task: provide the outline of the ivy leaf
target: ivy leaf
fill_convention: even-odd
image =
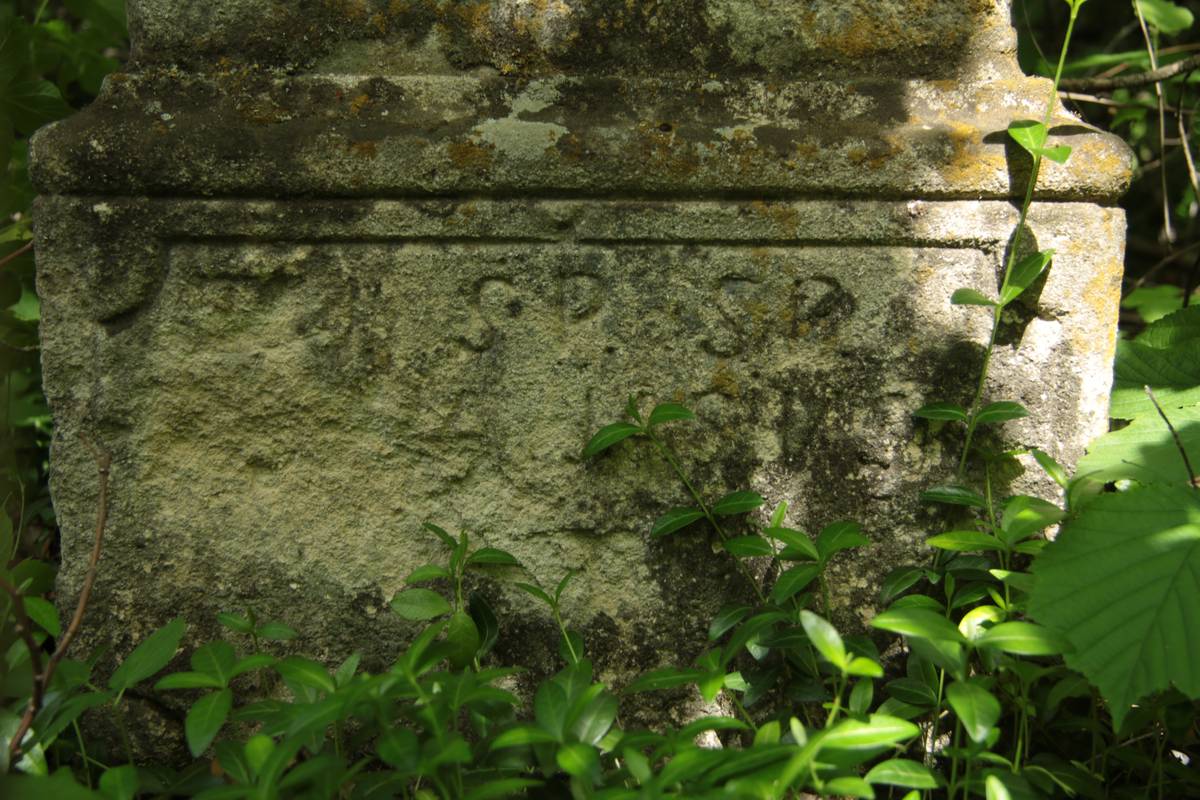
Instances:
[[[1173,685],[1191,698],[1200,697],[1200,627],[1194,625],[1195,609],[1200,607],[1200,501],[1191,487],[1154,485],[1101,495],[1083,509],[1033,563],[1035,581],[1029,607],[1033,618],[1063,633],[1075,650],[1065,656],[1067,664],[1087,677],[1110,703],[1115,728],[1119,728],[1130,706],[1144,696]]]
[[[629,437],[640,434],[643,430],[637,425],[624,422],[617,422],[606,426],[596,433],[586,445],[583,452],[584,458],[589,458],[598,454]]]

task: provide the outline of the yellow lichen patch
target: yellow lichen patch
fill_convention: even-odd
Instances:
[[[758,201],[753,201],[750,206],[756,213],[768,217],[773,225],[777,228],[782,235],[789,237],[795,236],[799,230],[801,223],[800,213],[795,206],[789,203]]]
[[[492,149],[472,142],[457,142],[447,145],[447,149],[450,160],[457,168],[468,169],[484,170],[490,168],[493,160]]]
[[[363,93],[355,97],[351,102],[349,107],[350,111],[353,115],[358,116],[362,111],[370,106],[372,101],[369,95]]]
[[[1089,313],[1089,320],[1095,320],[1102,324],[1081,326],[1074,329],[1072,336],[1072,343],[1076,353],[1097,353],[1105,359],[1110,359],[1115,351],[1116,339],[1116,318],[1121,298],[1121,280],[1124,266],[1118,261],[1112,261],[1102,265],[1088,281],[1082,292],[1082,300]]]
[[[712,390],[725,397],[736,398],[740,397],[740,387],[736,376],[730,369],[728,363],[725,359],[718,359],[712,378]]]
[[[985,152],[983,148],[983,133],[976,127],[961,122],[954,121],[941,125],[950,146],[950,156],[940,170],[942,175],[948,183],[954,185],[962,183],[974,185],[987,185],[996,174],[1008,169],[1001,153],[998,157]]]

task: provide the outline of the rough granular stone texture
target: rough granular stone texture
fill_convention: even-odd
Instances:
[[[358,648],[383,665],[412,631],[386,609],[412,567],[440,556],[426,519],[514,552],[543,583],[578,568],[565,615],[587,634],[604,676],[620,685],[637,671],[693,656],[717,607],[746,593],[699,525],[660,541],[647,536],[653,519],[686,496],[662,461],[630,441],[589,462],[580,453],[590,433],[618,417],[627,397],[686,402],[700,417],[668,433],[706,493],[746,487],[790,504],[789,523],[813,532],[834,519],[860,520],[873,546],[838,566],[831,588],[843,622],[872,615],[878,579],[895,565],[926,559],[921,541],[945,523],[916,494],[952,474],[960,435],[913,421],[912,410],[931,400],[968,402],[989,325],[985,311],[948,304],[954,288],[995,289],[1029,163],[1004,135],[1010,120],[1040,116],[1051,86],[1017,71],[1007,3],[1000,0],[783,0],[290,2],[129,0],[135,58],[86,112],[41,131],[33,145],[45,382],[56,417],[52,486],[63,533],[62,600],[71,603],[83,577],[95,511],[96,475],[84,436],[114,454],[108,540],[83,646],[112,643],[120,654],[153,627],[182,612],[203,631],[215,611],[248,608],[301,629],[304,648],[334,658]],[[1122,143],[1057,110],[1051,140],[1075,148],[1067,165],[1045,164],[1026,242],[1057,251],[1045,280],[1007,311],[987,396],[1023,402],[1032,416],[1002,427],[1004,442],[1041,447],[1069,465],[1104,426],[1122,258],[1123,214],[1111,205],[1130,177]],[[480,582],[512,631],[507,655],[553,661],[553,626],[499,578]],[[1053,492],[1031,466],[996,490]]]

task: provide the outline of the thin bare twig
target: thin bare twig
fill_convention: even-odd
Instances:
[[[1161,269],[1165,266],[1177,260],[1179,260],[1193,251],[1200,250],[1200,242],[1195,242],[1187,246],[1169,253],[1158,261],[1143,274],[1134,284],[1133,288],[1140,288]]]
[[[1066,79],[1060,81],[1060,88],[1070,91],[1112,91],[1123,88],[1133,88],[1161,82],[1181,73],[1200,67],[1200,55],[1195,55],[1159,68],[1153,63],[1150,71],[1129,75],[1105,78],[1101,77]]]
[[[33,240],[30,240],[21,247],[5,256],[0,259],[0,268],[2,268],[33,248]]]
[[[1183,114],[1183,109],[1187,92],[1187,82],[1185,78],[1182,85],[1175,113],[1177,120],[1179,136],[1179,142],[1184,154],[1190,183],[1193,189],[1193,197],[1200,202],[1200,181],[1197,177],[1197,172],[1190,146],[1187,128]]]
[[[111,456],[106,451],[97,450],[88,439],[83,438],[84,444],[91,452],[96,461],[99,478],[98,506],[93,546],[83,584],[72,619],[43,670],[34,673],[34,690],[29,703],[10,742],[10,764],[21,752],[21,742],[32,725],[34,719],[40,708],[44,694],[50,685],[55,671],[81,627],[94,584],[102,547],[108,511],[108,497]]]
[[[1168,243],[1172,243],[1177,239],[1171,220],[1171,211],[1166,168],[1165,118],[1166,105],[1161,83],[1156,81],[1153,85],[1156,94],[1159,123],[1158,127],[1160,150],[1160,178],[1162,198],[1163,224],[1163,239]],[[1156,48],[1143,14],[1140,4],[1135,0],[1134,8],[1144,39],[1149,60],[1152,70],[1158,69]]]
[[[1187,452],[1177,431],[1161,407],[1149,385],[1145,385],[1144,390],[1151,402],[1171,433],[1186,470],[1188,483],[1193,489],[1200,490],[1200,484],[1190,462]]]

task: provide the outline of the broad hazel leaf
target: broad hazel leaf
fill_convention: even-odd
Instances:
[[[1053,249],[1032,253],[1014,264],[1001,291],[1000,300],[1000,305],[1004,306],[1010,303],[1023,293],[1037,279],[1050,263],[1054,254]]]
[[[617,422],[606,426],[596,433],[586,445],[583,452],[585,458],[593,457],[616,444],[632,436],[642,433],[642,428],[634,424],[622,422]]]
[[[651,530],[651,537],[656,538],[673,533],[703,518],[705,514],[700,509],[693,507],[677,507],[671,509],[657,519],[654,523]]]
[[[913,416],[926,419],[944,421],[955,421],[964,423],[968,421],[968,411],[959,404],[944,402],[936,402],[923,406],[913,413]]]
[[[182,618],[176,618],[149,636],[136,647],[114,672],[109,680],[108,687],[120,693],[150,677],[164,668],[173,657],[186,630],[186,624]]]
[[[713,505],[711,512],[718,516],[730,516],[745,513],[761,507],[765,501],[759,494],[751,491],[735,491],[724,496]]]
[[[1087,453],[1078,462],[1076,476],[1086,476],[1101,483],[1127,479],[1143,484],[1175,485],[1188,486],[1188,474],[1174,437],[1155,411],[1139,417],[1125,427],[1101,436],[1091,442]],[[1200,467],[1200,405],[1166,411],[1194,468]]]
[[[1013,140],[1033,157],[1038,156],[1044,148],[1048,133],[1046,126],[1042,123],[1034,120],[1015,120],[1008,127],[1008,133]]]
[[[998,401],[987,404],[976,414],[975,421],[976,425],[987,424],[994,424],[1022,418],[1029,416],[1029,412],[1021,404],[1011,401]]]
[[[954,291],[950,299],[951,305],[997,306],[997,303],[978,290],[971,288],[961,288]]]
[[[1098,496],[1062,528],[1056,540],[1036,558],[1032,570],[1036,579],[1029,603],[1030,614],[1035,620],[1064,633],[1074,650],[1065,656],[1066,663],[1096,685],[1110,705],[1115,727],[1119,728],[1130,706],[1146,695],[1174,686],[1191,698],[1200,697],[1200,626],[1195,623],[1200,594],[1200,494],[1186,485],[1166,486],[1151,485]]]
[[[694,420],[695,416],[693,412],[681,405],[676,403],[663,403],[656,406],[652,411],[649,417],[648,426],[653,427],[667,422],[679,420]]]

